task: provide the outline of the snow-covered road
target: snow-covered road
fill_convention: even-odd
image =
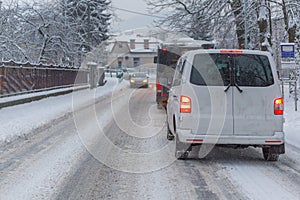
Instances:
[[[291,145],[287,145],[286,154],[281,156],[279,162],[267,162],[263,160],[261,150],[253,148],[241,149],[232,149],[217,147],[204,159],[193,158],[185,161],[175,160],[174,155],[174,142],[166,141],[165,114],[163,110],[156,110],[155,93],[154,88],[144,89],[130,89],[126,80],[120,84],[112,78],[106,86],[98,91],[83,91],[70,95],[42,100],[38,102],[3,109],[0,114],[1,122],[6,122],[0,126],[2,141],[15,140],[0,147],[0,199],[175,199],[300,199],[300,149],[296,142]],[[287,106],[287,114],[292,113],[293,118],[286,116],[288,124],[284,128],[289,131],[290,140],[297,141],[296,130],[292,127],[298,122],[300,114],[293,111],[292,106]],[[18,139],[15,135],[19,130],[22,138]],[[14,120],[19,120],[19,124],[13,125]],[[16,111],[15,116],[10,109]],[[35,125],[30,127],[30,122]]]

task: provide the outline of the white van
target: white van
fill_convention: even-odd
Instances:
[[[184,54],[178,61],[172,87],[169,93],[169,97],[167,108],[168,140],[172,140],[175,135],[176,145],[175,156],[180,159],[186,159],[194,146],[205,144],[227,146],[236,148],[240,147],[242,148],[252,146],[262,148],[265,160],[272,161],[278,160],[279,154],[285,154],[283,124],[284,120],[283,115],[283,100],[281,96],[280,83],[272,56],[267,52],[248,50],[222,50],[213,49],[209,50],[200,50],[190,51]]]

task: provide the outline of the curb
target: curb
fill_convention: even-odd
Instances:
[[[54,92],[52,93],[39,95],[31,97],[29,97],[21,99],[14,100],[1,103],[0,104],[0,109],[7,107],[13,106],[21,104],[28,103],[35,101],[41,100],[41,99],[53,96],[58,96],[71,93],[72,92],[81,90],[90,88],[90,86],[88,85],[80,88],[70,88],[66,90],[58,92]]]

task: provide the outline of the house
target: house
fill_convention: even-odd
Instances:
[[[116,36],[112,36],[108,43],[109,43],[108,48],[109,55],[108,58],[108,66],[111,68],[131,68],[143,66],[152,65],[156,62],[157,56],[157,51],[158,47],[161,42],[159,39],[133,31],[129,31]]]
[[[129,30],[117,35],[112,36],[108,42],[108,64],[109,68],[123,68],[146,67],[156,67],[157,53],[158,48],[162,48],[162,44],[176,44],[192,46],[196,46],[196,47],[208,44],[211,45],[215,43],[201,40],[195,40],[189,37],[182,33],[156,28],[137,28],[139,29]]]

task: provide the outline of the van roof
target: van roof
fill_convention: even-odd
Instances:
[[[237,49],[236,49],[199,49],[195,50],[188,51],[184,54],[190,54],[190,53],[194,54],[213,53],[236,54],[247,54],[264,55],[272,55],[269,52],[256,50]]]

